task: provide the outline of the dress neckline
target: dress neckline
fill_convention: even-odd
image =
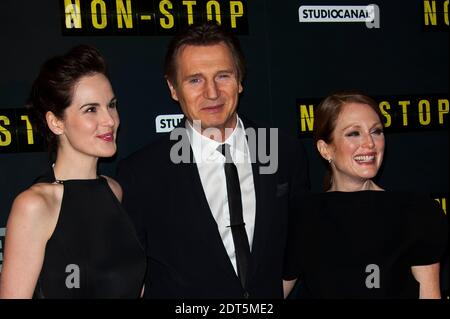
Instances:
[[[51,176],[51,180],[56,184],[60,184],[62,185],[67,182],[94,182],[99,181],[104,177],[102,177],[98,175],[97,176],[96,178],[84,179],[72,179],[62,180],[56,179],[54,171],[54,164],[52,164],[50,171]]]

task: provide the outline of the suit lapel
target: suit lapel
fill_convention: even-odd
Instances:
[[[270,207],[271,199],[274,193],[273,188],[275,184],[273,181],[276,175],[261,175],[260,172],[261,162],[257,155],[258,153],[258,143],[256,143],[256,150],[255,154],[251,154],[252,164],[252,169],[255,192],[256,204],[255,221],[254,232],[251,255],[251,270],[248,277],[249,280],[254,275],[259,264],[263,257],[268,238],[267,239],[270,225],[271,214]],[[254,126],[249,122],[243,119],[242,118],[245,127],[254,129],[256,133],[256,141],[258,141],[258,128]]]
[[[192,203],[185,209],[190,216],[188,216],[189,222],[192,228],[192,233],[199,238],[207,249],[208,255],[212,261],[216,261],[217,266],[229,275],[238,278],[224,246],[218,230],[217,224],[210,209],[201,181],[197,166],[192,159],[190,163],[182,163],[175,165],[178,169],[180,192],[185,192],[191,190],[194,200],[187,202]],[[192,148],[189,146],[190,154],[190,158],[194,159]],[[189,141],[187,135],[182,137]]]

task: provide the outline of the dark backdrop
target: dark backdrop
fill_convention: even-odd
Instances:
[[[390,101],[393,126],[387,129],[387,150],[383,168],[378,181],[387,190],[427,191],[440,200],[445,210],[448,197],[448,114],[443,111],[441,124],[438,117],[438,100],[449,100],[449,62],[448,17],[438,12],[435,26],[424,12],[424,7],[436,5],[436,11],[444,12],[444,1],[426,1],[406,0],[398,1],[378,0],[380,28],[368,28],[365,23],[299,23],[299,6],[304,5],[368,5],[360,1],[344,0],[311,1],[243,0],[244,14],[239,19],[238,32],[247,58],[247,74],[238,112],[253,119],[282,129],[304,141],[310,162],[310,175],[314,192],[320,190],[324,169],[313,147],[308,133],[300,129],[300,104],[315,103],[336,89],[360,89],[380,101]],[[30,184],[34,178],[48,166],[48,156],[39,145],[32,149],[23,135],[25,121],[19,119],[31,84],[43,61],[54,55],[63,53],[76,44],[85,43],[98,47],[108,61],[114,89],[119,101],[119,110],[121,118],[117,156],[101,163],[102,174],[114,175],[116,162],[162,134],[156,133],[155,120],[158,115],[181,113],[178,107],[170,98],[162,72],[163,55],[170,37],[162,34],[161,27],[155,26],[151,36],[135,24],[133,34],[117,34],[114,17],[116,0],[95,1],[81,0],[82,9],[94,3],[104,2],[111,17],[108,21],[108,36],[89,27],[89,20],[83,20],[83,28],[65,36],[63,1],[1,0],[0,5],[0,246],[0,265],[2,254],[4,229],[13,198]],[[431,119],[429,124],[421,125],[418,120],[418,104],[421,99],[429,101]],[[129,0],[135,13],[140,8],[158,8],[159,0]],[[401,107],[398,101],[409,100],[407,125],[402,124]],[[230,21],[226,14],[231,0],[219,0],[224,24]],[[5,145],[6,136],[2,128],[10,132],[13,147]],[[8,124],[3,116],[16,118],[16,124]],[[197,7],[205,8],[207,1],[198,1]],[[181,2],[173,0],[171,4],[182,9]],[[206,17],[203,9],[195,12]],[[151,18],[158,21],[158,14]]]

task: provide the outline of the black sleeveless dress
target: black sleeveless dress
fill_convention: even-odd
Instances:
[[[98,179],[82,180],[71,180],[63,181],[64,192],[58,220],[54,231],[46,246],[44,261],[35,291],[35,298],[139,298],[144,281],[146,266],[146,258],[145,253],[136,235],[133,225],[104,178],[100,176]],[[51,183],[55,182],[53,170],[49,170],[44,176],[38,178],[36,182],[42,182]]]
[[[297,292],[299,298],[330,299],[413,299],[419,297],[419,284],[415,279],[411,271],[412,266],[433,264],[442,260],[448,241],[448,233],[447,218],[437,202],[424,193],[368,191],[340,192],[312,193],[302,201],[297,214],[290,220],[284,279],[288,280],[298,278],[299,282]]]

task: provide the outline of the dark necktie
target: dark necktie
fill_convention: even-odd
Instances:
[[[230,218],[230,224],[235,250],[237,268],[237,272],[243,288],[245,287],[250,258],[250,248],[243,218],[243,214],[241,192],[239,178],[237,168],[233,162],[230,152],[230,146],[227,144],[223,144],[217,149],[226,157],[226,162],[224,165],[226,180]]]

